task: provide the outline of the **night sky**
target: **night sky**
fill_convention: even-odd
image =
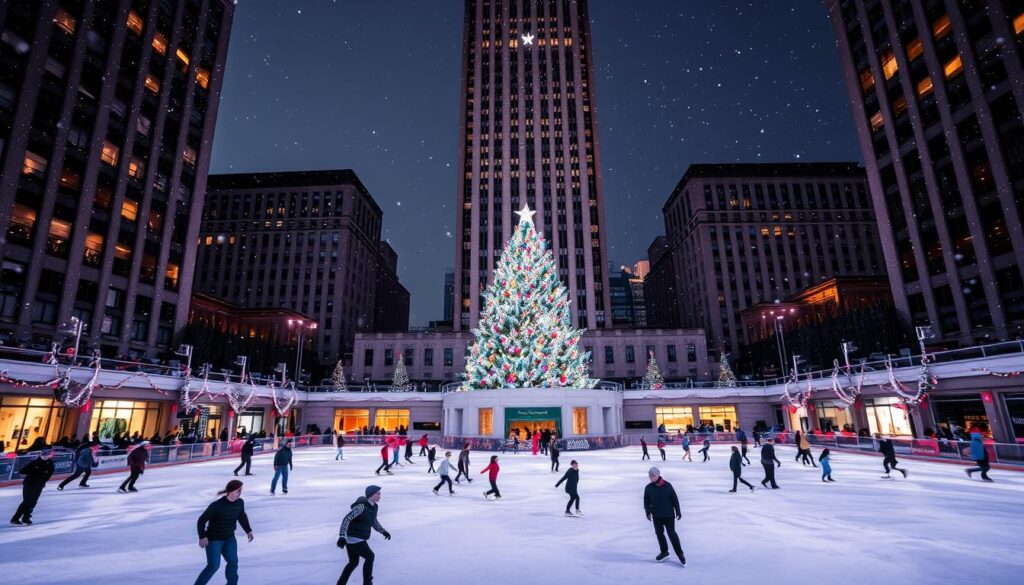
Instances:
[[[443,274],[453,263],[463,5],[462,0],[291,0],[237,0],[213,153],[211,173],[352,168],[384,211],[383,235],[399,253],[399,278],[412,294],[411,326],[442,318]],[[590,4],[597,106],[610,260],[617,266],[645,258],[651,239],[665,231],[660,208],[690,163],[861,160],[832,31],[823,2],[815,0],[682,0],[662,1],[592,0]]]

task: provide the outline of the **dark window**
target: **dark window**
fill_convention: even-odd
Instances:
[[[371,367],[373,366],[374,353],[373,349],[365,349],[364,354],[364,366]]]
[[[668,358],[668,362],[676,362],[677,360],[676,348],[675,345],[668,345],[667,348]]]

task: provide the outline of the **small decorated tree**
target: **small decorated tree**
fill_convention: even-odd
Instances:
[[[664,385],[664,380],[653,351],[652,350],[649,354],[648,368],[642,383],[643,388],[652,389],[662,389]]]
[[[412,387],[404,361],[402,353],[399,353],[396,367],[393,376],[392,385],[392,389],[396,391],[409,391]]]
[[[727,353],[723,353],[721,358],[719,379],[715,383],[715,387],[722,388],[731,388],[736,387],[736,378],[729,364]]]
[[[342,392],[347,391],[347,386],[342,361],[339,359],[333,371],[331,378],[333,389],[336,392]]]
[[[476,339],[467,357],[464,388],[469,389],[564,387],[592,388],[597,382],[589,377],[589,352],[580,351],[578,345],[583,331],[572,327],[568,292],[559,279],[555,259],[531,221],[534,213],[525,205],[518,213],[520,220],[493,273],[492,281],[486,290],[478,328],[473,331]]]

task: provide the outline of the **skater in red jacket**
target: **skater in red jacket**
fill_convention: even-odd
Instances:
[[[382,465],[378,467],[375,473],[379,475],[382,470],[389,474],[394,474],[390,471],[391,465],[389,459],[389,452],[388,454],[389,444],[390,446],[392,441],[386,440],[380,451],[382,459]]]
[[[538,454],[540,439],[540,431],[535,431],[532,437],[532,455],[537,455]]]
[[[484,492],[485,499],[489,499],[490,494],[494,494],[496,499],[501,499],[501,494],[496,484],[496,480],[499,472],[498,455],[492,455],[488,466],[481,470],[481,474],[488,472],[488,478],[490,483],[491,489]]]
[[[425,432],[419,440],[418,443],[420,447],[419,456],[423,456],[427,453],[428,449],[429,439],[428,441],[428,436]]]

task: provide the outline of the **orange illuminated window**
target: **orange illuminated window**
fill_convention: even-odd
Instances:
[[[183,161],[190,166],[194,167],[196,165],[197,159],[196,151],[192,148],[187,146],[183,150]]]
[[[208,88],[210,76],[209,71],[201,67],[197,69],[196,76],[196,80],[199,85],[204,89]]]
[[[933,85],[932,81],[929,76],[920,81],[917,85],[917,91],[918,95],[922,98],[930,94],[933,90]]]
[[[893,51],[888,51],[883,55],[881,60],[883,72],[887,81],[895,75],[898,70],[898,65]]]
[[[866,93],[871,90],[874,86],[874,79],[873,75],[869,69],[865,69],[860,72],[860,80],[863,92]]]
[[[102,256],[102,250],[104,242],[104,237],[97,233],[91,232],[86,236],[85,243],[84,256],[86,264],[94,265],[98,265]]]
[[[61,187],[71,190],[77,191],[80,185],[80,175],[72,169],[66,168],[62,172],[60,182]]]
[[[907,110],[907,102],[905,98],[901,97],[895,99],[892,104],[895,115],[899,115]]]
[[[132,249],[127,246],[119,243],[115,246],[114,257],[120,260],[130,260]]]
[[[908,44],[906,49],[908,60],[913,61],[920,56],[923,52],[923,46],[922,41],[918,38]]]
[[[933,25],[933,33],[936,40],[941,39],[949,33],[951,29],[951,22],[948,14],[939,18]]]
[[[190,61],[189,55],[179,47],[176,51],[176,55],[179,60],[185,65],[189,65]]]
[[[159,32],[156,32],[153,39],[152,44],[153,49],[160,54],[166,56],[168,42],[165,36]]]
[[[882,128],[884,124],[884,120],[883,116],[881,112],[877,112],[871,117],[870,122],[873,130],[876,131]]]
[[[1019,35],[1024,33],[1024,11],[1022,13],[1016,16],[1013,21],[1013,26],[1016,34]]]
[[[119,151],[118,147],[108,141],[105,141],[101,151],[101,161],[112,166],[116,166],[118,161]]]
[[[138,213],[138,203],[130,199],[125,199],[122,205],[121,213],[121,217],[129,221],[136,221]]]
[[[952,79],[961,73],[963,69],[961,57],[958,54],[944,65],[944,73],[947,79]]]
[[[29,175],[44,176],[49,160],[30,151],[26,151],[23,163],[23,174]]]
[[[54,24],[63,30],[68,34],[74,34],[76,27],[76,20],[66,11],[62,8],[58,8],[55,13],[53,19]]]
[[[143,31],[144,20],[133,10],[130,9],[127,20],[127,28],[137,35],[141,35]]]
[[[167,266],[165,273],[165,288],[176,288],[178,285],[180,270],[178,265],[172,263]]]
[[[163,213],[158,210],[151,210],[149,216],[147,223],[147,229],[154,232],[158,232],[162,229],[164,220]]]
[[[144,162],[137,158],[133,157],[129,164],[129,170],[128,172],[130,177],[138,179],[141,179],[143,175],[145,167]]]
[[[160,87],[160,83],[155,76],[151,74],[147,74],[145,81],[145,87],[150,91],[155,94],[159,93]]]

